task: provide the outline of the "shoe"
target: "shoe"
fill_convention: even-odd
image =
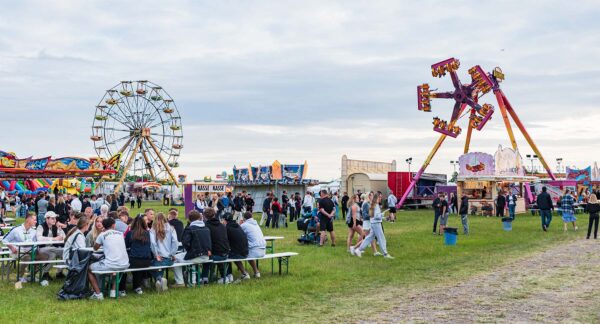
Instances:
[[[360,258],[361,256],[362,258],[362,251],[359,249],[355,249],[355,255]]]
[[[355,251],[356,251],[355,247],[351,246],[353,247],[350,247],[349,251],[351,255],[355,255]]]
[[[172,285],[171,284],[171,288],[184,288],[185,286],[185,284],[184,283],[178,284],[177,283]]]
[[[134,290],[136,294],[141,295],[143,294],[143,291],[141,287],[139,287]]]
[[[109,298],[116,298],[116,291],[114,290],[110,290],[109,294]]]
[[[155,288],[157,292],[161,292],[163,290],[162,287],[162,281],[161,279],[157,279],[155,282]]]
[[[161,278],[161,285],[162,291],[164,291],[168,290],[168,282],[166,278]]]
[[[55,277],[57,279],[59,279],[66,278],[66,277],[62,271],[61,271],[57,273]]]
[[[119,297],[126,297],[127,295],[126,291],[124,289],[123,291],[119,291]]]
[[[251,278],[249,274],[250,273],[246,273],[242,275],[241,280],[247,280],[251,279]]]
[[[335,244],[331,244],[332,248],[333,247],[337,246]]]
[[[217,280],[217,284],[223,284],[227,281],[222,278],[221,278]]]
[[[376,252],[372,255],[375,256],[380,256],[383,254],[379,252]]]
[[[547,231],[547,226],[545,225],[543,225],[543,231],[547,232],[545,231]]]
[[[40,285],[44,287],[49,285],[49,282],[46,280],[42,280],[40,283]]]
[[[20,281],[18,282],[25,283],[29,282],[29,279],[26,277],[22,277],[18,280]]]
[[[52,277],[48,274],[50,273],[44,273],[42,277],[42,281],[43,280],[51,281],[52,279]]]
[[[578,229],[577,225],[574,229],[576,232]]]
[[[227,283],[230,283],[234,281],[234,278],[232,274],[230,274],[226,276],[226,279]]]
[[[256,272],[258,273],[255,273],[255,278],[260,278],[261,276],[260,272]]]
[[[388,259],[395,259],[395,258],[388,254],[387,254],[383,256],[385,257],[383,258]]]
[[[102,293],[101,292],[99,293],[93,293],[90,297],[91,300],[103,300],[104,298]]]

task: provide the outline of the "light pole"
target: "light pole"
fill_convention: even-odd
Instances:
[[[410,157],[405,160],[408,165],[408,170],[409,174],[411,172],[410,170],[410,166],[412,162],[412,157]]]
[[[456,167],[459,163],[459,161],[452,160],[449,162],[453,165],[454,171],[455,174],[456,172]]]
[[[563,161],[563,158],[556,158],[557,166],[557,172],[560,173],[561,171],[561,165]]]
[[[527,154],[526,157],[530,162],[531,164],[530,174],[533,174],[534,172],[534,163],[533,165],[534,160],[538,159],[538,156],[536,155]]]

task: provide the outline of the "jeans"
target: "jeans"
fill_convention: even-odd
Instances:
[[[208,272],[209,270],[212,265],[210,264],[203,264],[202,269],[202,278],[207,278],[208,276]],[[229,257],[227,256],[213,255],[210,260],[217,261],[221,261],[225,260]],[[217,267],[223,279],[226,275],[224,271],[224,264],[218,264]]]
[[[239,255],[230,252],[229,256],[227,257],[230,259],[244,259],[247,257]],[[233,269],[233,267],[234,263],[230,263],[227,269],[227,275],[232,275]]]
[[[550,210],[540,210],[541,221],[542,223],[542,227],[544,227],[548,228],[552,220],[552,214]]]
[[[597,237],[598,229],[599,215],[597,214],[590,214],[589,219],[588,229],[587,234],[587,238],[590,238],[591,230],[592,230],[592,226],[594,223],[594,239],[598,238]]]
[[[289,211],[290,217],[290,223],[293,223],[297,217],[295,208],[294,207],[290,207]]]
[[[130,268],[146,268],[150,266],[152,262],[152,259],[143,259],[139,258],[129,257]],[[148,278],[148,271],[136,271],[132,273],[133,279],[133,289],[141,288],[143,279]]]
[[[436,233],[437,231],[437,227],[438,221],[440,217],[440,213],[437,211],[435,211],[434,214],[434,220],[433,229],[433,233]]]
[[[370,246],[373,239],[376,239],[379,246],[383,254],[387,256],[386,240],[383,232],[382,223],[372,223],[370,232],[360,245],[359,249],[361,252],[365,250],[366,247]]]
[[[39,252],[48,256],[48,260],[62,259],[63,253],[63,248],[61,247],[47,246],[40,248]],[[43,271],[44,273],[48,273],[51,269],[53,265],[51,264],[46,264]]]
[[[169,266],[173,265],[173,260],[169,258],[163,258],[161,262],[155,259],[152,260],[151,266]],[[160,280],[162,278],[164,273],[164,269],[160,269],[162,270],[152,271],[151,274],[156,281]]]
[[[468,218],[468,214],[463,214],[465,215],[461,215],[461,220],[463,227],[463,231],[465,235],[469,233]]]
[[[517,206],[513,205],[509,205],[508,207],[509,211],[509,217],[514,220],[515,218],[515,207]]]
[[[176,284],[184,284],[183,273],[183,267],[177,267],[173,268],[174,275],[174,279]],[[176,262],[184,262],[185,252],[180,252],[175,255]]]

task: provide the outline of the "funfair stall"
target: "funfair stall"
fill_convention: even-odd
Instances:
[[[505,193],[514,194],[518,197],[516,209],[517,213],[525,212],[527,205],[524,197],[530,195],[529,188],[529,183],[535,181],[537,177],[526,176],[524,171],[522,158],[518,152],[510,148],[503,148],[499,146],[498,151],[493,155],[487,153],[475,152],[464,154],[459,158],[459,164],[460,168],[457,180],[457,190],[459,198],[464,194],[469,198],[469,210],[475,209],[479,212],[486,208],[495,214],[496,210],[495,201],[499,193]]]

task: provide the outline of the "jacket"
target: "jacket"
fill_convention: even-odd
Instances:
[[[153,256],[151,248],[151,243],[149,231],[146,231],[145,234],[147,237],[146,243],[140,240],[133,239],[133,232],[129,231],[125,237],[125,243],[127,248],[129,249],[128,254],[130,258],[147,259],[153,259]]]
[[[231,250],[231,252],[239,256],[246,257],[248,254],[248,239],[245,233],[238,223],[232,222],[226,225],[228,239]]]
[[[543,192],[538,195],[537,200],[537,207],[541,210],[549,210],[553,209],[553,202],[550,195],[546,192]]]
[[[598,217],[600,210],[600,204],[596,203],[596,204],[589,203],[586,205],[586,209],[590,216],[594,216]]]
[[[459,212],[460,215],[464,215],[468,214],[468,198],[465,194],[465,196],[461,197],[461,200]]]
[[[244,223],[240,226],[245,233],[248,241],[248,248],[262,248],[262,249],[266,248],[266,242],[264,238],[263,234],[256,220],[252,218],[244,221]]]
[[[225,225],[221,224],[219,220],[215,217],[207,221],[206,225],[210,231],[210,235],[212,244],[211,250],[213,255],[226,256],[230,253],[230,247],[226,229]]]
[[[183,232],[183,238],[182,242],[183,246],[186,251],[185,260],[190,260],[202,256],[207,256],[211,250],[211,244],[212,246],[210,231],[205,225],[203,221],[198,220],[191,223],[190,226],[186,227]]]
[[[153,254],[156,256],[158,255],[164,258],[170,259],[177,253],[178,249],[178,244],[177,235],[174,228],[169,225],[165,225],[165,237],[161,242],[158,238],[154,229],[150,230],[151,249]]]

